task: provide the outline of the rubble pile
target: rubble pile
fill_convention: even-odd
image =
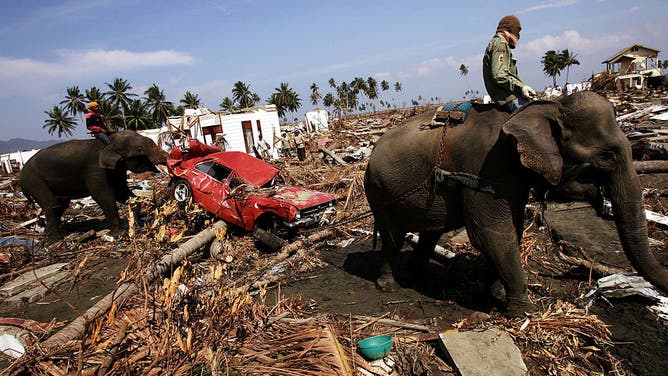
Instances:
[[[21,321],[23,356],[5,357],[2,364],[6,374],[60,375],[69,373],[88,374],[253,374],[293,375],[350,374],[372,375],[401,374],[457,374],[439,342],[440,329],[432,319],[409,320],[390,311],[363,316],[335,314],[321,311],[317,303],[297,296],[282,296],[281,285],[300,280],[324,264],[321,255],[352,239],[370,239],[374,225],[364,193],[363,182],[367,153],[379,136],[406,118],[429,108],[423,107],[344,117],[334,121],[335,130],[327,134],[310,135],[307,159],[283,158],[272,162],[285,173],[287,183],[334,194],[337,199],[337,226],[324,226],[285,243],[278,253],[265,253],[258,249],[251,235],[235,228],[221,228],[187,258],[167,267],[168,273],[150,281],[147,272],[169,252],[196,238],[218,220],[193,203],[181,209],[172,198],[166,175],[130,175],[138,197],[118,207],[128,224],[128,238],[112,239],[98,226],[104,217],[97,205],[84,202],[71,206],[63,217],[70,233],[64,241],[44,247],[41,242],[39,212],[28,204],[16,187],[16,176],[9,176],[0,196],[0,283],[10,282],[23,273],[60,262],[67,263],[67,278],[61,284],[70,292],[85,288],[96,275],[95,267],[110,258],[123,262],[111,292],[110,307],[84,322],[78,333],[57,346],[46,346],[48,339],[61,332],[71,318],[85,314],[72,306],[68,316],[40,323]],[[539,225],[537,215],[526,228],[522,246],[522,261],[532,284],[531,299],[542,307],[541,314],[524,319],[508,320],[495,311],[487,315],[477,312],[452,325],[449,330],[464,331],[498,326],[511,335],[522,354],[530,374],[581,375],[595,373],[627,374],[626,364],[614,355],[610,331],[600,319],[587,310],[587,302],[574,296],[571,302],[552,297],[548,288],[540,284],[538,269],[566,278],[575,267],[573,259],[559,258],[560,253],[569,255],[567,242],[553,242],[547,230]],[[629,133],[648,127],[654,133],[651,143],[665,143],[662,134],[665,121],[651,118],[663,112],[653,98],[609,95]],[[389,356],[379,362],[363,358],[356,350],[358,340],[377,334],[391,334],[395,340]],[[668,199],[665,180],[644,181],[647,207],[665,216]],[[668,227],[652,223],[649,231],[656,247],[667,247]],[[462,257],[481,257],[467,242],[452,244],[448,251]],[[67,300],[61,289],[51,286],[34,300],[55,294],[54,300]],[[0,316],[21,315],[21,308],[0,310]],[[137,292],[116,300],[130,284]],[[101,291],[90,300],[100,301],[108,291]],[[657,96],[662,101],[666,93]]]

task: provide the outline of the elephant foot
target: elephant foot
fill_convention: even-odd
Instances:
[[[400,287],[393,277],[392,273],[388,273],[382,275],[378,277],[375,283],[377,289],[383,291],[388,292],[396,290]]]
[[[119,240],[123,238],[125,236],[126,232],[123,230],[119,228],[120,229],[112,230],[110,231],[110,235],[114,237],[114,239]]]
[[[538,307],[527,299],[525,300],[509,300],[507,306],[505,313],[504,313],[506,317],[511,318],[517,318],[524,317],[528,314],[534,313],[538,311]]]
[[[46,245],[51,245],[58,242],[63,240],[64,238],[62,234],[58,232],[54,233],[51,233],[47,235]]]
[[[495,299],[501,302],[505,302],[506,300],[506,294],[505,289],[501,281],[500,280],[496,280],[490,287],[489,292],[490,290],[490,295]]]

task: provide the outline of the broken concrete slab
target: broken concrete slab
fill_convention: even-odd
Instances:
[[[508,333],[499,328],[492,328],[481,331],[453,332],[446,332],[439,335],[442,344],[462,376],[485,376],[489,375],[506,376],[523,376],[527,373],[527,369],[522,358],[521,353]]]
[[[0,289],[0,297],[8,298],[16,295],[26,290],[40,285],[39,279],[40,280],[51,283],[58,280],[58,278],[53,278],[54,276],[58,277],[62,276],[62,279],[66,278],[69,273],[66,269],[69,263],[57,263],[33,270],[27,271],[15,279],[4,284]]]

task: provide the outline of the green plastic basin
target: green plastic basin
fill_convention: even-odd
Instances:
[[[388,354],[392,347],[392,337],[388,335],[380,335],[376,336],[370,337],[360,340],[357,344],[357,348],[359,353],[368,359],[372,360],[379,359],[384,357]]]

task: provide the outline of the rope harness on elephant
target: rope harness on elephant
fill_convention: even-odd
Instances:
[[[428,126],[432,128],[442,127],[442,131],[438,154],[437,163],[433,168],[428,178],[416,186],[404,192],[378,208],[382,209],[401,201],[421,190],[434,194],[438,192],[438,188],[450,180],[473,190],[489,193],[494,195],[518,193],[516,186],[495,182],[473,174],[462,172],[454,172],[446,170],[441,167],[445,157],[445,142],[448,128],[462,124],[466,119],[472,106],[470,102],[458,102],[460,103],[447,104],[437,109]],[[362,213],[343,220],[339,222],[306,230],[301,233],[305,234],[344,225],[350,223],[357,222],[374,214],[370,209]]]

